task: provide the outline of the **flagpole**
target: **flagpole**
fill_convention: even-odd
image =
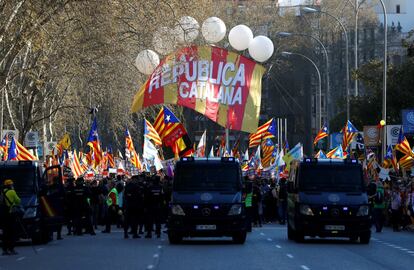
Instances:
[[[287,118],[285,118],[285,141],[287,141]]]
[[[225,144],[226,149],[225,149],[226,151],[228,146],[229,148],[229,130],[227,127],[225,130],[225,136],[226,146]]]

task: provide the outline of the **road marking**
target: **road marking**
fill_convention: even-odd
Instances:
[[[44,248],[38,248],[35,250],[40,251],[44,250]]]
[[[262,232],[259,234],[262,236],[266,235]]]
[[[281,249],[282,247],[280,245],[276,245],[277,248]]]
[[[158,249],[162,249],[162,246],[160,245],[158,245]]]
[[[408,250],[407,253],[414,254],[414,251],[412,251]]]
[[[154,267],[154,265],[149,265],[148,264],[147,269],[153,269]]]
[[[377,241],[378,241],[378,239],[373,237],[371,237],[372,240]]]
[[[25,259],[24,255],[23,257],[21,257],[15,260],[17,261],[21,261]]]
[[[408,249],[404,248],[398,248],[402,251],[408,251]]]
[[[271,238],[267,238],[267,242],[268,240],[269,242],[273,240]]]
[[[292,259],[293,258],[295,257],[291,254],[286,254],[286,256]]]
[[[305,265],[301,265],[301,268],[305,270],[310,270],[310,268]]]
[[[159,256],[159,254],[155,254],[154,253],[153,258],[158,258]]]

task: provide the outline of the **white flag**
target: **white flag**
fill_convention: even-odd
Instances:
[[[154,158],[158,156],[158,152],[155,146],[148,138],[144,138],[143,156],[143,158],[150,160],[156,159]]]
[[[214,154],[214,147],[212,146],[208,157],[210,158],[215,157]]]
[[[206,130],[205,130],[201,138],[197,147],[197,157],[205,157],[206,141]]]

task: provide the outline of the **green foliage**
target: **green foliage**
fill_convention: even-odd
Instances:
[[[361,96],[352,98],[350,104],[350,109],[351,121],[359,130],[365,125],[374,125],[378,124],[382,116],[382,94],[383,70],[382,61],[374,60],[360,67],[356,74],[365,87],[366,93]],[[414,76],[414,59],[410,58],[400,66],[389,66],[387,74],[387,124],[401,124],[401,110],[414,107]],[[332,119],[331,126],[332,131],[340,129],[344,124],[346,120],[345,113],[341,113]],[[341,100],[340,103],[345,104],[345,100]]]

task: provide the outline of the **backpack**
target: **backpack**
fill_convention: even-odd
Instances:
[[[3,191],[0,191],[0,220],[1,220],[8,215],[10,210],[5,201],[5,196]]]
[[[384,196],[382,192],[377,191],[375,195],[374,200],[375,204],[382,204],[384,201]]]

